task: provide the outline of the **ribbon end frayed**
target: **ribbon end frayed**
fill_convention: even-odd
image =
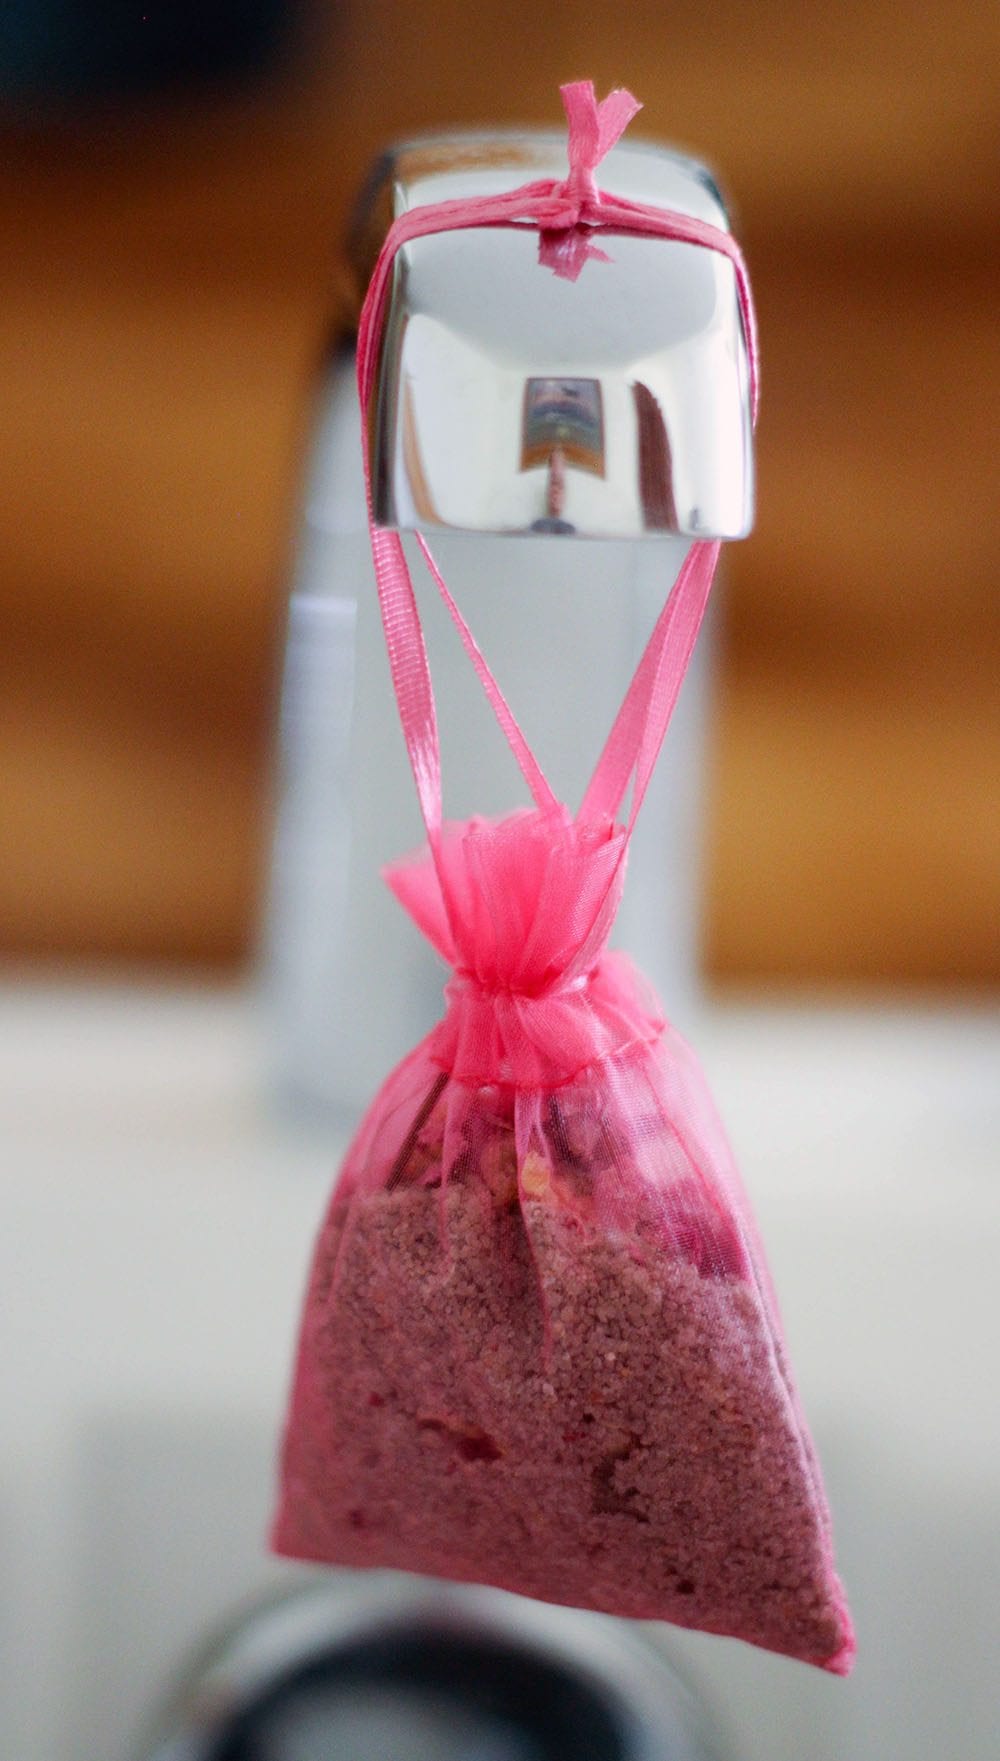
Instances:
[[[590,241],[587,228],[577,226],[564,230],[542,229],[539,234],[538,260],[540,265],[551,269],[557,277],[573,282],[577,281],[587,261],[592,260],[608,263],[613,260],[604,250]]]
[[[598,103],[593,81],[586,80],[563,84],[560,88],[569,128],[569,157],[571,166],[580,170],[592,171],[617,142],[642,105],[627,88],[616,88]]]
[[[571,113],[590,108],[596,113],[597,102],[595,88],[592,80],[580,80],[564,83],[559,87],[568,119],[572,120]]]
[[[599,155],[601,159],[615,145],[630,123],[642,108],[642,103],[626,88],[616,88],[598,105],[599,139]]]

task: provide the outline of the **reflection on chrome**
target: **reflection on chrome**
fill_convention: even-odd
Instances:
[[[558,449],[563,461],[599,476],[605,475],[603,411],[600,380],[592,378],[549,378],[533,377],[526,379],[524,388],[520,469],[524,471],[536,466],[548,466],[554,450]]]
[[[635,381],[631,387],[635,413],[638,448],[638,479],[644,524],[649,531],[677,532],[678,528],[676,508],[673,495],[673,479],[670,441],[662,411],[653,392],[643,382]]]

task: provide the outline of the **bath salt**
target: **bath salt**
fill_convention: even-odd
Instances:
[[[285,1460],[286,1498],[275,1543],[296,1556],[355,1565],[387,1565],[486,1582],[546,1599],[730,1634],[838,1671],[850,1660],[850,1628],[830,1566],[828,1529],[762,1297],[732,1224],[706,1215],[692,1192],[678,1195],[675,1230],[665,1238],[604,1228],[580,1193],[579,1169],[529,1153],[518,1167],[512,1132],[491,1138],[481,1161],[441,1185],[441,1146],[424,1143],[400,1184],[333,1206],[316,1255],[308,1380]]]
[[[501,1586],[540,1599],[726,1634],[846,1674],[855,1650],[820,1473],[785,1355],[778,1308],[753,1220],[699,1063],[627,956],[609,948],[631,837],[697,635],[720,545],[694,542],[654,629],[577,811],[557,800],[422,540],[425,559],[534,802],[499,819],[445,820],[433,695],[414,590],[400,536],[371,524],[373,556],[393,685],[428,842],[385,874],[398,900],[450,970],[442,1019],[382,1084],[348,1149],[319,1235],[307,1287],[283,1446],[273,1547],[293,1557],[341,1565],[391,1567]],[[362,411],[368,412],[392,255],[400,240],[455,224],[533,224],[547,231],[540,272],[597,273],[601,253],[556,251],[551,234],[603,218],[731,254],[733,241],[701,223],[604,198],[589,174],[635,108],[625,94],[596,107],[591,88],[570,87],[571,159],[580,175],[555,192],[538,183],[497,201],[410,210],[391,230],[362,312],[357,353]],[[752,366],[753,310],[740,282]]]

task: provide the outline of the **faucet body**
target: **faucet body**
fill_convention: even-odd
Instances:
[[[422,237],[403,247],[396,260],[368,436],[375,515],[380,524],[428,533],[443,571],[558,793],[577,801],[648,632],[694,538],[742,536],[752,521],[753,476],[748,364],[731,264],[715,253],[649,237],[600,236],[609,261],[588,263],[576,281],[562,280],[541,264],[536,230],[479,228]],[[381,864],[422,840],[389,684],[367,534],[352,350],[330,360],[320,382],[289,619],[279,743],[276,829],[263,962],[272,1005],[280,1089],[351,1121],[389,1066],[434,1023],[445,973],[377,878]],[[696,653],[634,843],[617,937],[637,958],[682,1026],[697,998],[698,825],[710,639]],[[377,164],[359,208],[351,251],[362,286],[390,221],[409,206],[500,191],[564,171],[564,136],[455,135],[394,148]],[[456,636],[429,594],[423,610],[439,705],[449,813],[502,812],[518,798],[518,777],[464,668],[454,666]],[[711,176],[693,161],[654,147],[618,144],[601,165],[602,187],[725,225],[725,212]]]

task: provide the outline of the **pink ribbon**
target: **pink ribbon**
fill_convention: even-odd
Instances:
[[[432,685],[412,581],[399,533],[375,526],[372,511],[370,462],[365,444],[364,465],[371,542],[391,674],[429,847],[427,860],[393,865],[386,878],[444,955],[464,970],[448,985],[448,1013],[433,1035],[433,1054],[463,1082],[507,1081],[542,1088],[568,1081],[587,1064],[648,1042],[662,1029],[662,1017],[643,995],[629,964],[605,949],[620,895],[627,846],[686,671],[721,550],[718,542],[692,544],[673,591],[661,612],[598,762],[574,825],[579,829],[580,897],[589,900],[558,966],[541,988],[487,979],[465,953],[470,937],[469,876],[464,863],[485,860],[474,833],[459,855],[444,834],[439,746]],[[562,87],[569,128],[567,179],[532,182],[500,196],[444,202],[407,211],[390,227],[372,275],[359,322],[357,365],[360,402],[366,425],[394,257],[406,242],[438,232],[484,226],[537,228],[541,260],[567,279],[576,279],[588,258],[608,259],[592,241],[596,231],[666,238],[722,253],[734,267],[748,353],[753,414],[758,398],[757,338],[751,290],[743,258],[730,233],[693,217],[609,195],[598,188],[594,171],[640,107],[628,91],[615,91],[598,105],[590,81]],[[575,849],[566,845],[566,817],[421,536],[416,540],[536,804],[538,821],[548,825],[572,895]],[[616,831],[614,821],[631,783],[632,795],[626,827]],[[606,856],[602,884],[588,893],[604,838]],[[516,967],[524,943],[509,935],[505,959]]]
[[[617,89],[598,104],[592,81],[581,81],[562,86],[561,91],[568,122],[568,143],[569,177],[552,192],[562,196],[566,208],[557,225],[550,222],[540,233],[538,261],[563,278],[575,281],[589,258],[607,262],[611,260],[580,228],[587,221],[599,224],[601,196],[593,172],[642,106],[627,90]]]

